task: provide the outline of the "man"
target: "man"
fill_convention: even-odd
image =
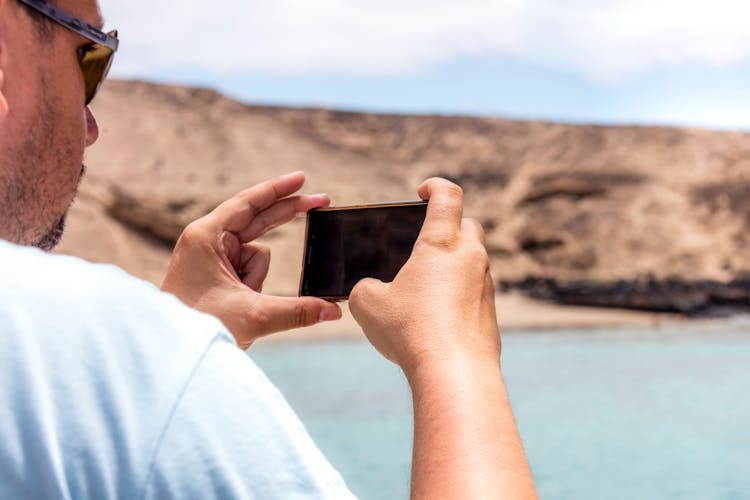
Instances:
[[[328,196],[295,195],[305,181],[302,173],[287,174],[242,192],[187,228],[177,244],[163,287],[164,293],[111,267],[43,253],[57,243],[82,173],[83,150],[97,140],[97,125],[89,106],[117,47],[116,34],[104,35],[97,0],[0,0],[0,275],[4,281],[0,291],[0,376],[4,382],[0,388],[0,498],[245,498],[350,497],[342,480],[324,459],[281,396],[241,350],[261,335],[341,317],[337,306],[315,298],[275,298],[259,293],[268,268],[268,250],[252,240],[298,213],[329,204]],[[534,498],[534,488],[503,384],[492,284],[480,225],[462,217],[462,196],[458,186],[433,178],[419,188],[420,197],[429,200],[427,219],[412,256],[392,284],[365,279],[354,289],[349,306],[374,347],[402,368],[413,392],[415,428],[411,495],[422,498]]]

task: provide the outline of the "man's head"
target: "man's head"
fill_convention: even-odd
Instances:
[[[0,237],[17,243],[51,249],[60,239],[67,211],[74,197],[84,169],[82,163],[85,148],[95,142],[98,136],[97,124],[86,102],[87,91],[80,63],[90,45],[90,40],[54,21],[19,0],[0,0]],[[96,0],[56,0],[55,7],[100,29],[102,22]]]

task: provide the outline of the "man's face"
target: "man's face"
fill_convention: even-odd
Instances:
[[[86,39],[55,23],[48,21],[42,34],[36,25],[42,21],[31,17],[27,8],[15,0],[0,0],[0,92],[7,102],[8,111],[0,120],[0,238],[26,245],[34,245],[49,250],[57,244],[61,237],[66,213],[72,202],[83,172],[83,156],[85,148],[94,143],[98,135],[97,125],[89,109],[85,105],[84,81],[78,62],[81,48],[88,43]],[[58,0],[55,5],[94,26],[102,25],[96,0]]]

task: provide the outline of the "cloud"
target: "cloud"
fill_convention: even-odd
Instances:
[[[122,46],[114,73],[121,76],[148,76],[190,71],[227,74],[256,72],[270,74],[358,74],[395,75],[419,72],[433,65],[467,56],[509,57],[576,74],[596,83],[616,82],[652,69],[697,65],[723,68],[750,62],[750,32],[745,23],[750,17],[750,3],[745,0],[464,0],[228,0],[199,1],[193,0],[100,0],[110,25],[120,28]]]

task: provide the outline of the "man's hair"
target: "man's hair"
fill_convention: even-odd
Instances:
[[[53,26],[54,22],[46,16],[34,9],[24,4],[21,4],[29,14],[33,22],[35,30],[40,39],[45,40],[45,41],[51,39],[53,31]],[[52,0],[47,0],[47,4],[54,4]]]

